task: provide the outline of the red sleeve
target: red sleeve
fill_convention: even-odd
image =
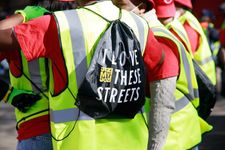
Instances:
[[[8,51],[0,52],[0,61],[4,60],[2,59],[7,59],[7,61],[13,60],[17,59],[17,56],[15,56],[17,51],[18,50],[14,50],[12,51]]]
[[[51,58],[53,53],[52,51],[56,49],[58,49],[59,46],[56,23],[53,17],[54,16],[46,15],[45,16],[37,18],[26,23],[21,24],[15,27],[14,26],[14,31],[21,48],[24,54],[29,61],[40,57],[46,57]]]
[[[225,28],[224,28],[220,31],[220,35],[219,39],[222,46],[225,46]]]
[[[168,46],[162,42],[166,42],[164,40],[160,38],[156,39],[153,34],[152,31],[149,31],[148,41],[146,47],[145,53],[144,56],[144,60],[147,66],[148,75],[148,79],[151,83],[151,81],[159,80],[165,78],[174,77],[172,76],[177,76],[179,72],[179,66],[178,62],[179,58],[177,56],[174,51],[172,51],[170,46]],[[162,58],[163,52],[165,55],[164,59],[162,62]]]
[[[199,45],[199,40],[200,36],[186,21],[184,24],[184,27],[187,33],[191,46],[192,52],[195,53]]]
[[[56,84],[54,86],[54,93],[58,93],[65,89],[67,84],[67,75],[65,62],[63,58],[62,52],[60,46],[58,36],[58,32],[56,24],[54,17],[49,15],[45,15],[45,16],[35,19],[23,24],[16,26],[14,29],[15,34],[22,50],[24,54],[28,61],[30,61],[37,58],[43,57],[50,58],[52,62],[53,77]]]

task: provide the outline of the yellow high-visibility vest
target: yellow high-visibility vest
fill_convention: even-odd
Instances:
[[[13,87],[17,89],[28,91],[32,91],[35,93],[40,93],[41,99],[39,100],[32,106],[29,109],[26,113],[24,113],[15,108],[15,112],[17,124],[17,126],[24,122],[34,118],[49,114],[49,105],[48,100],[46,96],[48,93],[48,63],[47,59],[43,58],[42,58],[28,62],[27,61],[24,56],[22,52],[20,54],[21,63],[22,67],[21,71],[21,75],[17,76],[10,72],[10,82]],[[45,96],[41,93],[42,91],[45,95]],[[35,88],[36,85],[39,89]],[[14,65],[18,65],[17,68],[20,65],[16,64]],[[32,80],[33,84],[31,82]]]
[[[54,149],[61,150],[116,150],[147,150],[148,134],[148,129],[146,125],[146,118],[144,117],[142,112],[138,113],[133,119],[121,119],[117,118],[111,119],[94,119],[82,112],[74,105],[76,96],[80,85],[90,64],[93,54],[93,48],[100,36],[106,28],[108,23],[103,19],[92,12],[82,8],[79,9],[55,12],[54,14],[58,26],[60,42],[67,70],[68,83],[68,87],[60,93],[56,95],[54,93],[54,81],[50,79],[50,90],[52,94],[50,101],[51,130],[53,138],[53,145]],[[144,52],[148,33],[148,25],[146,21],[132,13],[122,10],[122,16],[121,20],[131,27],[139,40],[142,49]],[[101,15],[109,20],[116,20],[119,16],[119,9],[113,5],[111,1],[103,1],[86,7]],[[52,71],[50,71],[50,78],[52,78]],[[95,22],[95,24],[90,24],[90,22]]]
[[[149,20],[149,24],[155,36],[166,38],[172,40],[176,44],[179,51],[180,62],[179,67],[180,65],[180,73],[178,79],[177,79],[175,95],[176,99],[175,106],[175,110],[171,117],[171,121],[168,135],[167,139],[164,150],[184,150],[189,149],[200,143],[202,134],[211,130],[212,128],[210,125],[199,117],[196,109],[199,105],[199,101],[198,88],[197,82],[192,61],[192,57],[186,50],[183,44],[167,29],[157,20],[152,20],[154,21]]]

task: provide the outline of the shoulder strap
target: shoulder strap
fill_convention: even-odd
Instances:
[[[95,14],[103,19],[108,22],[110,23],[113,22],[109,20],[96,12],[88,8],[84,7],[82,8],[85,9]],[[122,16],[122,12],[120,8],[119,11],[119,15],[118,20],[120,20]]]

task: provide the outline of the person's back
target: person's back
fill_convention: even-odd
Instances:
[[[69,75],[68,81],[70,81],[64,93],[60,91],[57,96],[52,96],[50,103],[52,109],[51,114],[53,116],[62,116],[58,113],[63,113],[64,119],[56,118],[52,118],[51,122],[52,124],[52,132],[55,139],[62,141],[63,145],[59,146],[59,142],[54,141],[54,148],[59,149],[63,148],[84,149],[109,149],[107,150],[114,149],[147,149],[148,130],[146,126],[146,122],[140,111],[132,120],[115,117],[113,120],[109,118],[101,119],[94,119],[84,113],[79,111],[77,107],[73,105],[74,101],[73,95],[68,93],[70,90],[74,91],[73,94],[77,93],[77,92],[72,81],[72,77],[76,76],[76,86],[79,87],[84,77],[84,73],[90,63],[93,53],[93,48],[97,41],[109,22],[106,21],[91,11],[81,8],[73,11],[57,12],[54,14],[56,18],[59,30],[65,32],[60,32],[60,36],[63,56],[74,56],[75,61],[69,57],[64,57],[65,59]],[[113,5],[108,1],[94,4],[86,7],[109,20],[115,20],[119,18],[119,9]],[[137,22],[143,24],[144,29],[142,34],[137,31],[141,28],[134,28],[135,33],[139,33],[139,37],[144,40],[140,42],[142,46],[145,46],[141,43],[145,43],[147,34],[147,27],[141,19],[134,15],[133,16],[122,9],[122,21],[135,26]],[[68,120],[65,120],[66,112],[70,113],[72,109],[76,113],[73,119],[67,117]],[[63,101],[59,101],[61,95],[63,98],[65,93],[67,93],[67,104],[61,105]],[[66,28],[70,29],[70,34],[64,30]],[[68,39],[75,42],[68,44]],[[76,60],[78,53],[81,56]],[[62,126],[62,125],[69,126],[66,128]],[[64,27],[66,23],[69,27]],[[76,127],[73,129],[70,127],[72,126]],[[76,71],[72,71],[74,67]],[[135,141],[140,138],[142,140]],[[73,145],[69,143],[73,141]],[[131,19],[127,18],[131,16]],[[80,45],[76,45],[77,42]],[[63,109],[63,112],[59,111]],[[73,67],[68,67],[72,65]],[[123,144],[128,143],[130,144]]]
[[[184,0],[186,1],[179,0],[175,0],[175,4],[177,8],[177,12],[179,19],[179,20],[183,25],[186,31],[191,45],[191,49],[193,53],[194,58],[208,77],[214,86],[215,84],[216,86],[216,74],[215,63],[205,34],[204,33],[200,24],[196,17],[189,11],[186,9],[192,9],[192,4],[190,0]]]
[[[46,57],[51,59],[50,78],[50,110],[52,135],[54,139],[53,144],[55,149],[122,149],[120,150],[129,149],[147,149],[148,134],[148,130],[144,116],[141,110],[133,119],[123,118],[116,116],[112,118],[94,119],[89,116],[78,109],[75,105],[78,88],[85,75],[83,72],[88,66],[93,54],[94,46],[103,32],[106,28],[108,22],[97,15],[83,8],[75,10],[55,12],[54,16],[48,15],[44,16],[14,27],[15,37],[10,30],[0,30],[0,50],[5,51],[20,47],[29,61],[39,57]],[[151,90],[151,97],[155,102],[162,92],[164,98],[170,98],[171,102],[175,100],[173,94],[175,85],[169,88],[166,86],[162,88],[167,89],[162,91],[161,83],[165,81],[168,84],[175,84],[178,73],[177,60],[173,54],[169,57],[165,57],[170,61],[164,62],[164,51],[162,46],[158,44],[152,33],[148,28],[146,21],[132,13],[122,10],[122,21],[128,23],[138,38],[143,51],[145,47],[144,58],[148,71],[148,78],[154,87]],[[89,4],[88,8],[96,12],[109,20],[119,18],[119,9],[113,5],[110,1],[101,2],[91,1],[77,1],[81,3]],[[167,108],[170,114],[174,109],[174,105],[165,104]],[[162,67],[171,67],[172,65],[177,68],[169,71]],[[26,42],[30,35],[34,40],[28,43]],[[9,38],[13,43],[8,43]],[[120,92],[123,97],[123,90]],[[2,38],[3,33],[6,38]],[[31,52],[30,47],[34,47]],[[160,84],[154,84],[155,81]],[[130,92],[135,90],[131,88]],[[169,78],[173,78],[169,82]],[[160,88],[160,92],[156,91]]]
[[[178,53],[180,61],[179,60],[180,74],[176,83],[176,90],[175,94],[176,98],[176,111],[174,111],[171,117],[170,129],[165,146],[165,149],[172,149],[175,147],[178,149],[189,149],[198,144],[201,140],[201,132],[210,131],[211,127],[204,123],[204,121],[198,117],[197,109],[195,108],[199,106],[198,87],[196,80],[195,73],[191,57],[182,43],[168,30],[159,22],[159,20],[164,23],[167,24],[172,21],[175,14],[175,8],[172,1],[169,4],[163,1],[159,1],[155,0],[155,5],[156,13],[159,19],[151,20],[150,16],[149,22],[150,26],[153,31],[155,36],[159,38],[164,38],[169,39],[170,42],[167,42],[167,46],[168,44],[174,52]],[[183,103],[183,107],[181,107],[180,103]]]
[[[207,9],[203,9],[202,11],[202,15],[200,20],[200,24],[207,38],[210,48],[211,52],[212,52],[215,63],[217,64],[217,56],[219,49],[220,46],[219,41],[219,31],[215,28],[213,23],[216,19],[212,11],[211,11]]]

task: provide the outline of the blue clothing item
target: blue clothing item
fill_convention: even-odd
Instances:
[[[50,134],[42,134],[44,135],[37,136],[24,140],[18,141],[17,148],[17,150],[51,150],[53,149],[52,145],[52,141],[51,136]]]
[[[195,147],[190,150],[199,150],[198,147],[198,146]]]

